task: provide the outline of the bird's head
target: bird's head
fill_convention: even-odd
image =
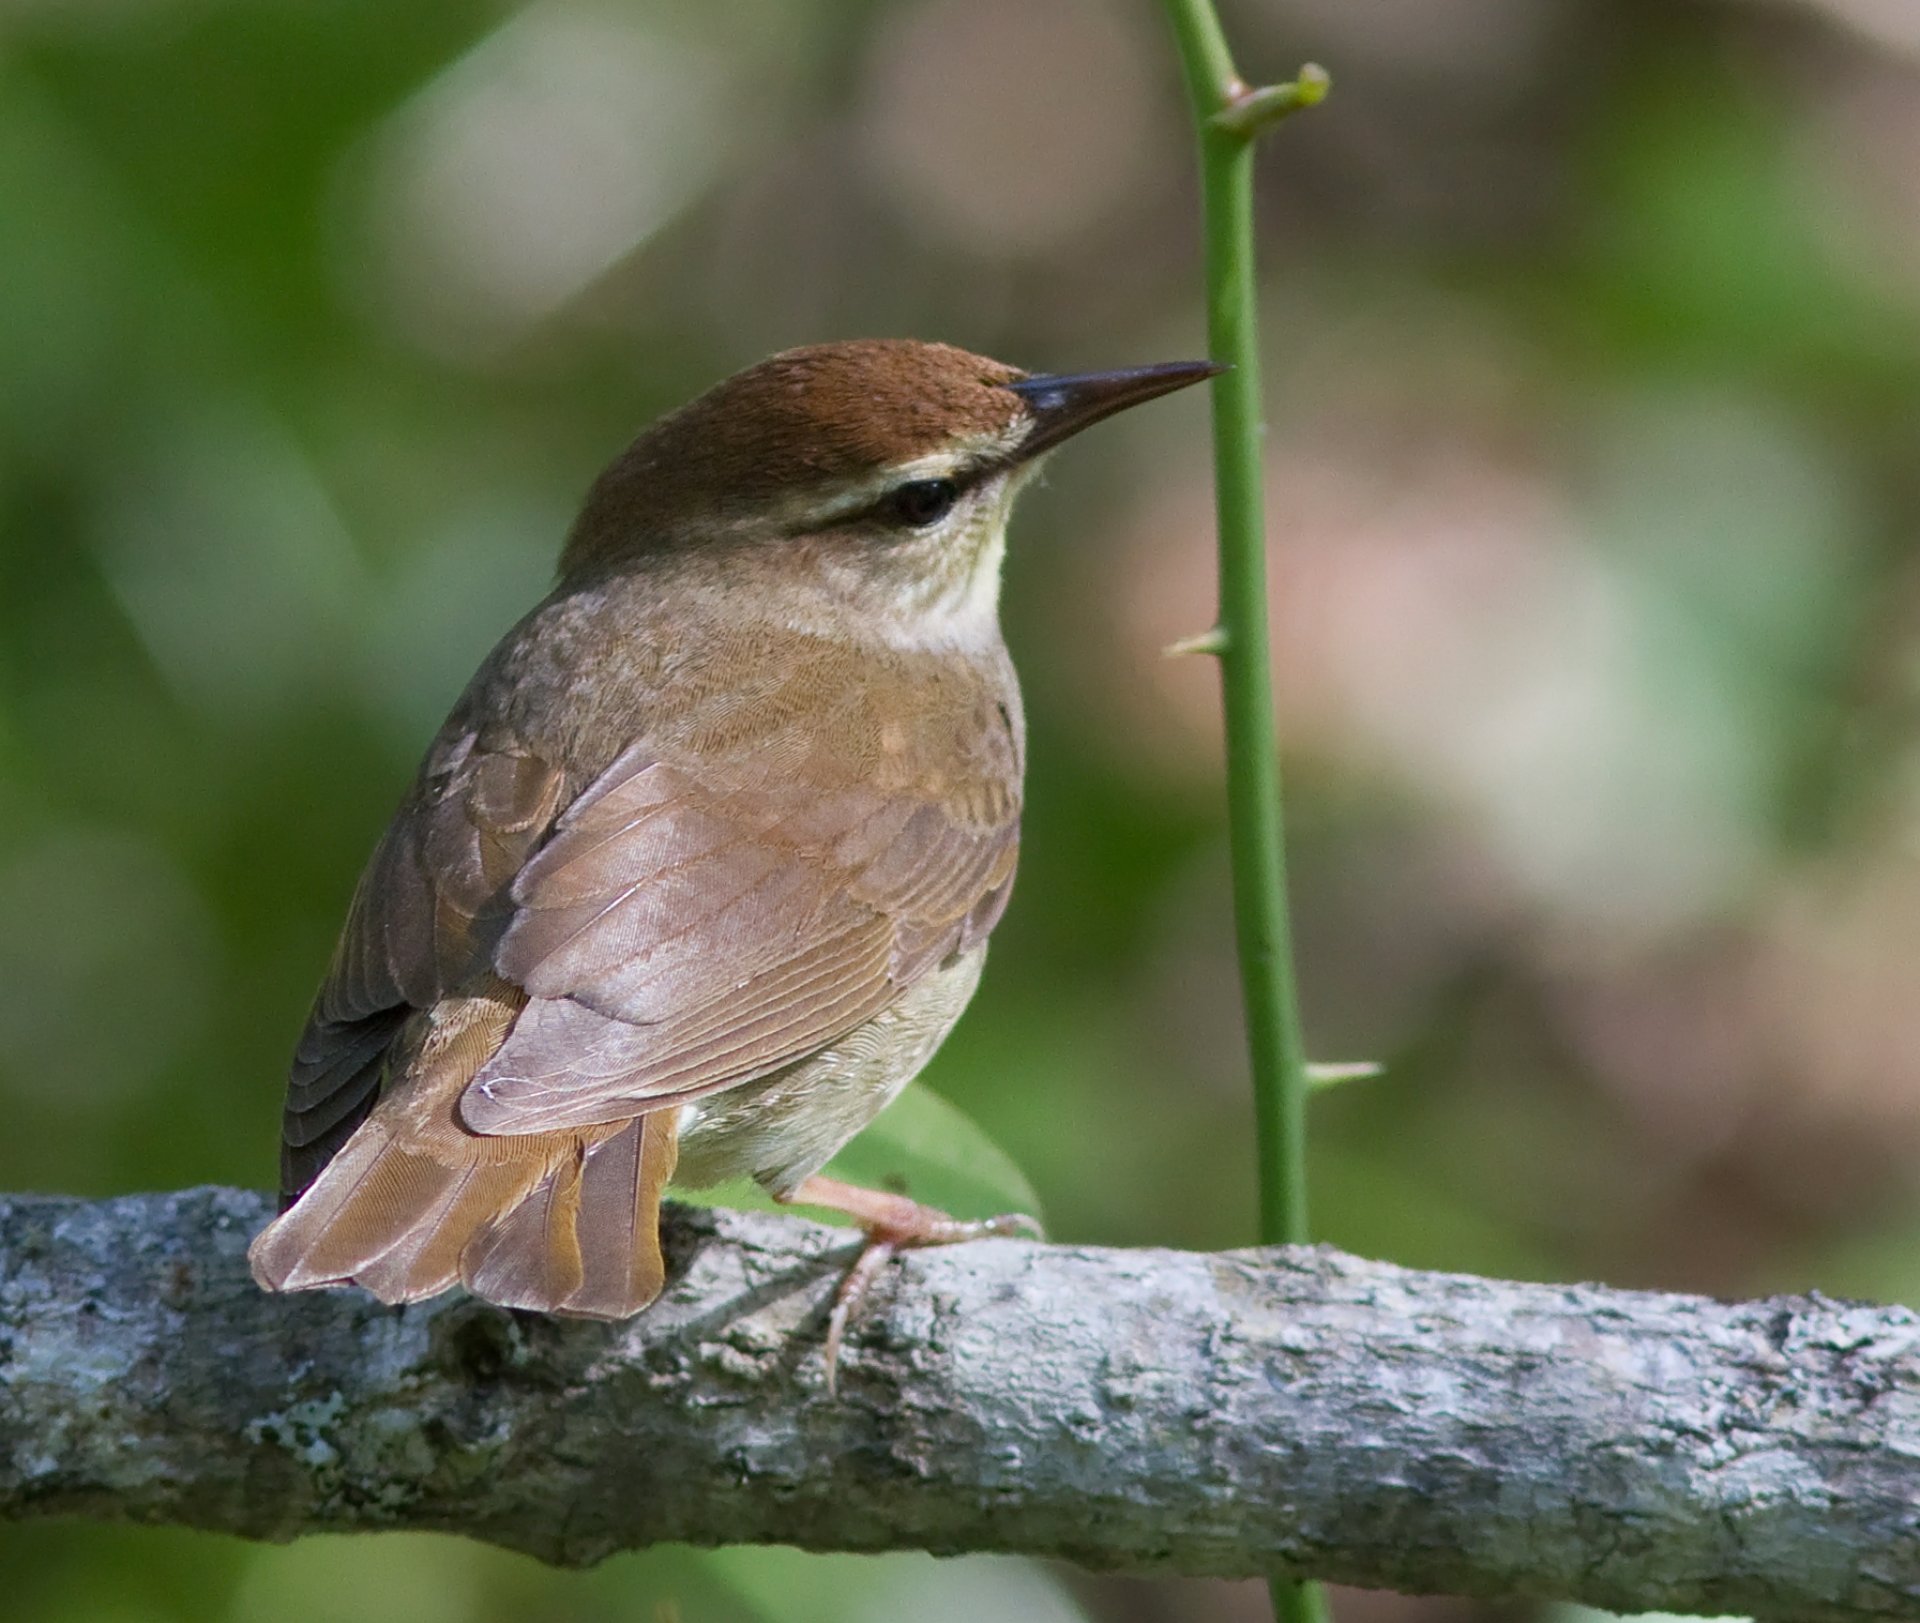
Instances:
[[[1183,362],[1088,374],[1038,375],[944,344],[904,340],[860,340],[789,350],[736,374],[648,428],[596,481],[561,559],[562,579],[665,555],[688,556],[762,576],[770,566],[864,613],[923,626],[931,638],[993,623],[1006,522],[1014,496],[1047,451],[1100,418],[1215,374],[1213,363]]]

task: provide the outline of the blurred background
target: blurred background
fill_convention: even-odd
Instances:
[[[1316,1057],[1389,1066],[1314,1102],[1313,1201],[1325,1239],[1413,1265],[1733,1293],[1804,1288],[1920,1303],[1920,15],[1910,0],[1248,0],[1223,7],[1244,71],[1264,79],[1322,60],[1337,92],[1266,146],[1261,178],[1275,600],[1306,1011]],[[0,0],[0,1070],[0,1187],[83,1193],[272,1180],[282,1067],[363,860],[440,716],[492,639],[538,596],[585,482],[651,416],[776,347],[867,333],[946,338],[1040,370],[1158,361],[1201,352],[1195,189],[1174,57],[1153,0],[335,0]],[[1252,1234],[1249,1115],[1232,969],[1213,669],[1159,650],[1210,623],[1212,588],[1204,404],[1193,395],[1103,427],[1060,458],[1017,522],[1006,609],[1034,726],[1024,872],[979,999],[929,1078],[1023,1166],[1061,1239],[1222,1247]],[[0,1529],[11,1615],[37,1623],[434,1623],[1023,1618],[1045,1623],[1236,1623],[1265,1615],[1257,1586],[1109,1580],[1017,1561],[652,1552],[574,1576],[447,1538],[315,1540],[281,1550],[177,1532],[38,1525]],[[1342,1623],[1590,1617],[1341,1592]]]

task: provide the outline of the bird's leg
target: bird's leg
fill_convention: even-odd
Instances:
[[[1037,1220],[1025,1214],[1011,1213],[980,1220],[961,1220],[903,1196],[813,1175],[777,1199],[785,1203],[816,1206],[844,1213],[857,1221],[866,1233],[866,1245],[841,1281],[829,1318],[825,1351],[828,1395],[835,1392],[838,1356],[847,1324],[881,1270],[901,1250],[951,1244],[984,1237],[1045,1237]]]

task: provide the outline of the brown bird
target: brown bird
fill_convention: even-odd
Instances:
[[[967,1225],[905,1199],[818,1177],[819,1169],[922,1069],[971,998],[1015,873],[1024,755],[1022,704],[996,616],[1006,517],[1041,454],[1098,418],[1213,374],[1207,362],[1041,377],[938,343],[863,340],[788,351],[736,375],[646,430],[596,481],[565,545],[554,590],[496,646],[458,701],[364,873],[291,1067],[283,1121],[282,1213],[251,1245],[255,1279],[274,1291],[357,1283],[388,1303],[420,1300],[456,1285],[500,1305],[609,1320],[637,1313],[663,1288],[657,1207],[670,1179],[696,1188],[751,1174],[777,1199],[837,1209],[859,1220],[873,1243],[841,1298],[833,1340],[860,1285],[895,1247],[1007,1231],[1012,1219]]]

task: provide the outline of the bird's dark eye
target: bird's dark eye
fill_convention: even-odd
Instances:
[[[888,494],[883,507],[887,517],[894,522],[918,528],[935,523],[950,512],[958,498],[959,489],[954,480],[943,478],[906,482]]]

